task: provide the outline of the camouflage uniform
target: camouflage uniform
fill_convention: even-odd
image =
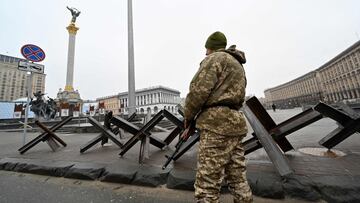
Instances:
[[[244,153],[241,141],[247,132],[247,128],[244,116],[239,110],[243,103],[245,95],[246,79],[244,70],[241,64],[246,62],[243,52],[236,50],[234,45],[226,50],[221,49],[207,56],[201,63],[198,71],[192,80],[190,86],[190,90],[186,98],[185,105],[185,118],[188,122],[196,117],[196,126],[201,132],[198,156],[198,164],[195,185],[195,198],[200,202],[219,202],[220,189],[220,185],[223,179],[227,182],[230,190],[234,197],[235,202],[252,202],[252,194],[246,178],[246,171]]]

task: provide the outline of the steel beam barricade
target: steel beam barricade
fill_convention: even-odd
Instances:
[[[116,132],[115,128],[114,131],[111,127],[110,121],[112,117],[112,112],[109,112],[105,114],[104,123],[104,125],[102,125],[96,120],[92,117],[88,117],[88,121],[96,128],[101,131],[101,135],[100,133],[98,136],[91,140],[83,146],[80,149],[80,153],[83,153],[90,148],[99,142],[101,142],[101,145],[103,145],[108,142],[108,139],[112,140],[115,144],[121,148],[123,145],[120,141],[116,139]],[[114,132],[115,130],[115,134]]]
[[[273,138],[280,147],[283,152],[286,152],[293,149],[292,145],[287,141],[286,136],[302,128],[323,118],[323,116],[312,108],[306,110],[294,116],[279,124],[276,124],[257,99],[255,96],[246,101],[246,106],[248,106],[254,113],[266,130],[271,134]],[[248,154],[258,149],[263,148],[257,137],[255,132],[252,138],[244,142],[245,154]]]
[[[132,134],[133,135],[124,145],[121,149],[122,149],[119,155],[122,156],[130,149],[139,141],[141,141],[147,137],[149,137],[151,144],[161,149],[168,145],[177,135],[183,131],[183,125],[181,120],[180,120],[169,112],[167,110],[163,109],[150,119],[144,126],[140,128],[124,119],[120,117],[116,116],[112,117],[111,122],[118,127]],[[175,129],[166,137],[164,141],[163,141],[158,138],[153,136],[150,132],[163,118],[166,118],[176,125]],[[139,163],[143,163],[143,157],[144,150],[140,148],[139,159]]]
[[[245,101],[244,110],[245,116],[246,116],[254,131],[252,138],[243,142],[246,155],[258,149],[263,147],[281,176],[284,176],[293,172],[287,162],[287,160],[283,153],[293,149],[293,147],[286,138],[286,136],[302,128],[323,118],[323,116],[312,108],[306,110],[294,116],[279,124],[276,124],[255,96]]]
[[[334,130],[318,142],[319,144],[329,149],[334,147],[350,136],[357,132],[360,132],[360,115],[358,114],[348,106],[344,105],[341,106],[344,112],[338,110],[330,106],[323,103],[319,103],[313,108],[325,116],[337,121],[339,127]]]
[[[260,142],[263,148],[264,148],[270,159],[281,176],[285,176],[290,174],[293,172],[289,165],[287,160],[285,156],[281,151],[277,144],[276,143],[273,139],[271,135],[266,128],[265,128],[263,123],[249,107],[249,106],[245,105],[244,108],[244,112],[247,118],[255,133],[257,138]],[[292,147],[288,142],[282,142],[290,145],[291,146],[286,146],[287,148]]]
[[[48,128],[40,122],[35,120],[35,124],[45,131],[44,132],[17,150],[22,154],[23,154],[30,149],[36,145],[40,142],[47,142],[47,143],[53,151],[55,151],[60,147],[57,142],[58,142],[65,147],[66,143],[55,134],[54,132],[63,126],[67,123],[72,120],[73,116],[69,116],[67,117],[50,128]]]

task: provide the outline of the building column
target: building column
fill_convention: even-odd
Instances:
[[[354,90],[356,94],[356,98],[360,98],[359,89],[357,88]]]

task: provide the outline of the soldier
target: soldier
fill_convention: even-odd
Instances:
[[[198,202],[219,202],[220,191],[221,183],[224,177],[231,193],[234,197],[234,202],[252,202],[252,193],[246,178],[246,172],[244,152],[242,144],[242,139],[247,135],[247,128],[244,115],[239,111],[244,101],[245,95],[246,79],[244,70],[242,65],[246,62],[245,56],[243,52],[236,50],[234,45],[225,50],[227,42],[225,35],[220,32],[215,32],[208,37],[205,45],[207,57],[201,63],[199,69],[191,81],[189,91],[185,101],[185,108],[184,112],[185,122],[185,127],[188,127],[189,123],[196,119],[196,127],[200,132],[200,141],[198,153],[197,170],[195,184],[195,197]]]

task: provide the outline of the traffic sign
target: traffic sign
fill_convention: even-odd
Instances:
[[[44,65],[32,63],[27,61],[22,61],[20,60],[18,64],[18,69],[24,71],[34,72],[39,73],[44,73]]]
[[[25,44],[21,49],[21,54],[27,59],[34,62],[39,62],[45,59],[45,52],[39,47],[35,45],[29,44]]]

